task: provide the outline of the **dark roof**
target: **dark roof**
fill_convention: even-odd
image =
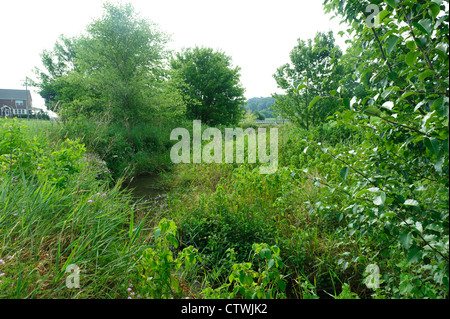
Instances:
[[[30,90],[14,90],[4,89],[0,89],[0,99],[7,100],[12,100],[10,99],[17,100],[27,100],[31,103],[32,98],[31,97]]]

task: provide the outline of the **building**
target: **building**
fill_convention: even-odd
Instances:
[[[18,90],[0,89],[0,117],[9,117],[25,115],[30,115],[32,108],[32,101],[31,94],[29,90]]]

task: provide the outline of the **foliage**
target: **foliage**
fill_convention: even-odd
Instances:
[[[449,210],[448,189],[448,62],[448,7],[440,1],[379,1],[380,17],[378,27],[366,23],[368,1],[348,1],[344,7],[342,0],[326,1],[325,6],[328,11],[334,11],[352,26],[348,31],[354,34],[353,53],[342,57],[341,64],[353,66],[352,76],[364,84],[367,95],[348,98],[337,95],[336,97],[347,110],[336,114],[336,120],[356,129],[367,140],[347,154],[339,150],[321,149],[324,153],[340,163],[342,181],[340,187],[349,193],[346,203],[347,231],[371,240],[364,244],[375,256],[380,252],[397,260],[398,274],[395,279],[386,274],[384,292],[393,297],[448,297],[448,237]],[[418,290],[411,286],[411,272],[421,281],[423,289]],[[389,261],[384,261],[380,267],[394,267]],[[351,222],[364,217],[364,223]],[[433,287],[433,293],[428,289],[429,285]]]
[[[36,70],[39,80],[34,84],[40,88],[40,93],[45,99],[48,107],[59,114],[64,119],[76,118],[80,115],[99,118],[106,117],[116,121],[121,121],[128,128],[132,124],[157,117],[178,116],[183,113],[183,103],[173,83],[165,65],[168,56],[165,46],[169,38],[152,23],[140,17],[131,5],[114,5],[105,3],[103,17],[96,20],[87,27],[86,35],[70,39],[63,36],[56,43],[53,51],[43,51],[42,61],[47,72]]]
[[[133,266],[133,255],[140,251],[139,236],[144,226],[136,215],[137,211],[127,195],[121,190],[120,183],[110,188],[108,181],[99,181],[97,177],[101,172],[101,167],[87,159],[83,145],[71,140],[48,139],[42,132],[53,123],[40,121],[28,122],[31,126],[36,126],[40,134],[32,135],[31,129],[23,126],[22,121],[2,120],[0,122],[0,142],[2,146],[2,153],[7,147],[7,154],[13,149],[12,166],[9,165],[9,158],[0,171],[0,269],[0,298],[114,298],[126,296],[121,286],[126,280],[126,274]],[[73,263],[80,267],[80,289],[70,289],[66,287],[67,267]],[[16,138],[11,144],[10,132]],[[134,221],[130,227],[130,219]]]
[[[256,125],[256,120],[258,120],[258,116],[256,114],[249,110],[247,110],[244,115],[241,121],[239,122],[239,126],[243,128],[244,130],[248,128],[249,127],[257,128]]]
[[[79,117],[62,125],[55,124],[47,133],[48,138],[66,139],[64,138],[77,139],[85,145],[87,151],[91,154],[96,154],[99,160],[104,163],[114,180],[124,177],[126,178],[141,174],[147,174],[166,169],[171,165],[170,154],[170,148],[173,144],[170,140],[170,135],[171,129],[175,128],[180,123],[167,120],[161,121],[152,121],[148,123],[139,123],[134,125],[128,130],[120,123],[100,121]]]
[[[211,48],[196,47],[185,49],[181,52],[176,53],[175,57],[171,61],[171,66],[175,71],[180,80],[185,85],[180,85],[179,89],[181,90],[186,106],[186,114],[189,119],[197,119],[209,125],[213,125],[222,124],[226,125],[238,123],[241,117],[241,111],[245,100],[243,95],[244,90],[240,85],[240,68],[232,66],[231,58],[221,51],[214,52]]]
[[[274,112],[272,109],[273,104],[275,103],[275,99],[272,97],[255,97],[247,100],[246,104],[244,105],[245,109],[249,109],[253,112],[258,112],[267,118],[272,118],[276,116],[274,116]]]
[[[164,299],[175,298],[180,298],[189,293],[188,288],[183,285],[184,282],[180,276],[182,272],[188,272],[192,266],[194,266],[198,258],[197,250],[191,246],[184,248],[175,259],[170,248],[177,249],[179,245],[177,238],[177,228],[174,222],[163,218],[160,221],[154,232],[155,240],[155,246],[151,248],[147,248],[143,253],[138,268],[139,275],[141,278],[137,287],[141,297],[148,298]]]
[[[291,63],[281,66],[274,75],[278,87],[286,91],[285,95],[274,94],[275,102],[273,109],[278,112],[283,116],[291,120],[301,127],[307,129],[325,121],[328,116],[334,113],[339,106],[337,102],[329,98],[321,98],[326,96],[328,92],[337,89],[338,81],[343,72],[342,68],[338,63],[339,59],[342,54],[341,50],[335,44],[335,40],[332,32],[324,33],[319,32],[314,39],[306,41],[298,39],[298,45],[291,51],[290,56]]]
[[[233,264],[231,273],[228,278],[228,282],[215,289],[208,287],[202,291],[204,298],[220,299],[221,298],[234,299],[238,298],[251,299],[282,299],[286,297],[284,293],[286,289],[286,283],[282,274],[283,264],[279,255],[281,250],[276,246],[270,246],[266,244],[253,244],[252,249],[254,253],[254,258],[262,260],[262,264],[258,271],[252,269],[252,263],[249,262]],[[231,256],[233,256],[233,250],[231,250]]]

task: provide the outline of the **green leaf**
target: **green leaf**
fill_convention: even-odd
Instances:
[[[436,110],[439,116],[447,117],[448,119],[449,115],[449,98],[447,97],[441,97],[434,102],[431,108],[431,110]]]
[[[429,8],[430,12],[434,19],[438,16],[440,12],[440,8],[439,5],[433,2],[431,2]]]
[[[419,80],[422,82],[428,77],[436,73],[434,72],[436,71],[429,70],[427,70],[423,72],[419,75]]]
[[[274,259],[270,259],[268,263],[268,269],[271,269],[275,263]]]
[[[378,206],[380,206],[384,205],[386,198],[386,196],[384,192],[380,192],[382,193],[378,196],[377,195],[373,201],[374,204]]]
[[[347,177],[349,172],[349,168],[347,167],[345,167],[341,169],[340,174],[341,178],[344,180],[346,180]]]
[[[407,250],[411,247],[413,241],[413,237],[412,233],[405,231],[401,233],[399,237],[399,240],[402,246]]]
[[[400,0],[386,0],[386,1],[391,7],[396,8],[397,8],[399,3],[400,3]]]
[[[407,260],[409,264],[414,263],[421,260],[422,256],[422,252],[419,247],[414,246],[408,251]]]
[[[420,30],[420,31],[429,35],[431,35],[433,29],[432,26],[432,22],[431,20],[427,18],[428,19],[423,19],[418,22],[419,23],[414,23],[414,26]]]
[[[399,37],[395,35],[393,35],[387,39],[386,44],[386,48],[387,54],[390,54],[394,48],[397,43],[399,39]]]
[[[277,283],[279,288],[281,291],[285,291],[286,289],[286,283],[281,279],[279,279]]]
[[[155,230],[154,234],[155,240],[155,241],[160,237],[161,233],[161,231],[159,227],[158,226]]]
[[[343,101],[344,106],[348,109],[350,109],[350,99],[348,98],[344,98]]]
[[[435,155],[438,155],[440,150],[440,145],[439,140],[438,140],[435,138],[428,138],[424,139],[425,146]]]
[[[385,17],[389,15],[390,13],[389,11],[385,10],[384,10],[380,12],[378,16],[379,22],[382,23]]]
[[[388,97],[394,90],[396,88],[392,87],[391,88],[384,90],[382,94],[381,95],[382,98],[384,99]]]
[[[310,109],[321,99],[323,98],[320,96],[318,96],[314,98],[309,105],[308,109],[309,108]]]
[[[412,95],[417,94],[414,92],[408,91],[410,92],[406,92],[396,101],[398,102]]]
[[[438,44],[437,44],[435,48],[434,49],[440,56],[444,58],[447,57],[448,48],[448,44],[443,42]]]
[[[271,256],[271,250],[267,248],[263,248],[265,249],[261,249],[261,251],[259,253],[261,258],[270,258]]]

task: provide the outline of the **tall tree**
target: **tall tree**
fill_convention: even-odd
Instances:
[[[102,18],[94,22],[87,28],[88,34],[81,40],[82,44],[76,58],[80,67],[80,73],[86,77],[93,87],[97,87],[101,91],[106,103],[103,107],[115,118],[122,118],[127,126],[132,121],[141,117],[143,112],[148,112],[147,98],[162,74],[164,61],[166,54],[164,47],[167,41],[166,35],[156,29],[155,25],[138,15],[130,4],[116,6],[106,3],[104,14]],[[146,106],[145,110],[141,109]]]
[[[42,60],[47,72],[39,71],[37,84],[48,103],[59,106],[59,114],[71,117],[81,114],[88,116],[108,114],[113,120],[122,121],[128,127],[133,122],[149,118],[162,109],[161,103],[180,106],[180,99],[170,96],[171,93],[177,94],[173,85],[166,85],[169,78],[166,65],[168,56],[165,46],[169,38],[149,21],[141,17],[130,4],[116,5],[105,3],[103,16],[89,25],[85,35],[72,40],[62,37],[56,45],[53,52],[44,52]]]
[[[281,115],[290,119],[298,125],[306,129],[322,121],[334,112],[339,104],[331,99],[320,99],[320,97],[326,97],[330,91],[337,89],[339,79],[338,75],[342,74],[342,68],[337,64],[342,53],[338,46],[335,45],[335,41],[332,31],[328,33],[318,33],[313,40],[310,39],[306,41],[298,39],[298,44],[290,53],[290,62],[280,67],[274,75],[278,87],[286,91],[286,95],[281,95],[275,94],[276,101],[273,108],[282,114]]]
[[[232,66],[231,58],[222,52],[218,51],[214,52],[212,48],[204,48],[196,47],[186,49],[181,52],[177,53],[171,61],[171,65],[185,85],[179,86],[182,92],[186,103],[186,112],[188,117],[192,119],[198,119],[210,125],[223,124],[237,124],[242,116],[245,99],[243,95],[244,91],[240,84],[240,68]]]

